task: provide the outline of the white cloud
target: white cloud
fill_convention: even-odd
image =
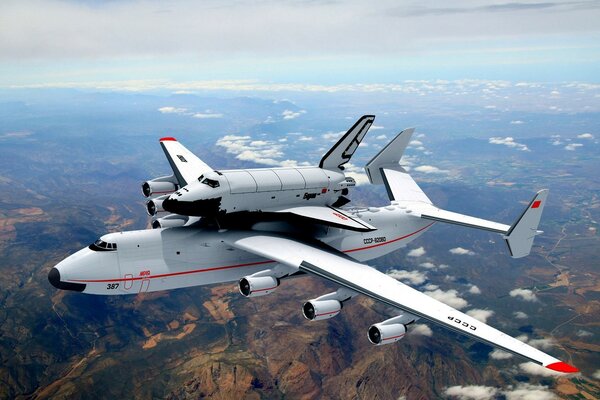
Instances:
[[[389,138],[384,134],[378,136],[374,139],[379,140],[385,140]]]
[[[543,350],[547,350],[554,346],[555,346],[555,342],[551,339],[542,338],[540,339],[532,339],[528,341],[528,344],[536,348]]]
[[[458,296],[458,292],[453,289],[446,291],[439,289],[435,289],[437,290],[423,292],[433,298],[452,307],[457,309],[461,309],[467,306],[468,302],[462,298]]]
[[[439,287],[438,285],[432,284],[428,284],[424,286],[424,289],[428,291],[432,291],[438,289]]]
[[[560,398],[553,393],[552,393],[547,386],[530,384],[531,383],[520,383],[514,388],[509,387],[509,389],[504,391],[503,392],[507,400],[553,400]]]
[[[524,121],[518,120],[513,120],[509,122],[511,123],[509,124],[517,125],[524,124]]]
[[[487,323],[487,319],[491,317],[494,313],[495,312],[491,310],[479,309],[473,309],[468,311],[467,310],[466,314],[484,323]]]
[[[551,143],[552,145],[557,146],[562,144],[564,142],[562,142],[558,139],[554,139]]]
[[[426,254],[426,249],[425,251],[424,247],[418,247],[420,248],[416,248],[409,251],[407,255],[409,257],[420,257]]]
[[[597,370],[593,373],[592,377],[595,379],[596,379],[600,380],[600,369],[598,370]]]
[[[409,145],[411,146],[418,147],[416,146],[421,146],[424,144],[421,141],[417,140],[414,140],[410,141]]]
[[[410,334],[419,335],[430,337],[433,335],[432,331],[430,327],[424,324],[413,324],[413,325],[409,327],[409,332]]]
[[[517,311],[513,313],[514,317],[518,319],[527,319],[528,317],[529,316],[525,313],[521,311]]]
[[[415,285],[419,285],[425,282],[427,278],[426,274],[416,270],[412,271],[400,270],[392,269],[387,272],[387,274],[395,279],[409,282]]]
[[[216,145],[225,148],[227,153],[234,154],[238,160],[248,161],[269,166],[296,166],[299,164],[294,160],[280,160],[284,155],[283,151],[284,145],[276,142],[264,140],[254,140],[249,136],[227,135],[217,140]]]
[[[510,137],[504,137],[506,138],[498,137],[493,137],[489,139],[489,143],[492,144],[504,145],[508,147],[514,148],[518,150],[525,151],[530,151],[528,147],[525,145],[514,141],[514,138]]]
[[[481,294],[481,290],[475,285],[471,285],[471,286],[468,291],[469,293],[474,294]]]
[[[514,356],[510,353],[503,351],[504,350],[494,349],[489,355],[489,357],[496,360],[500,360],[509,359],[513,357]]]
[[[419,266],[428,269],[435,269],[436,267],[436,265],[430,262],[426,262],[419,264]]]
[[[583,144],[577,143],[572,143],[565,146],[565,150],[571,151],[575,151],[577,147],[583,147]]]
[[[424,173],[429,174],[446,174],[450,171],[444,170],[442,170],[434,166],[428,165],[424,165],[413,168],[415,171]]]
[[[457,247],[449,250],[450,253],[456,255],[467,255],[471,256],[475,255],[475,252],[472,251],[461,247]]]
[[[222,118],[223,116],[223,114],[219,113],[194,113],[193,116],[194,118],[203,119],[209,119]]]
[[[301,115],[307,112],[305,110],[301,110],[297,112],[296,112],[289,110],[285,110],[280,114],[282,115],[284,120],[289,120],[297,118]]]
[[[159,112],[165,114],[172,114],[170,113],[177,114],[182,114],[187,112],[187,109],[185,108],[178,108],[170,106],[166,106],[158,109]]]
[[[582,139],[594,139],[594,135],[593,135],[590,133],[585,133],[577,135],[577,138]]]
[[[593,333],[586,330],[581,329],[575,334],[579,337],[588,337],[593,336]]]
[[[345,133],[346,133],[345,131],[341,131],[339,132],[329,132],[322,135],[322,136],[325,140],[329,140],[334,141],[338,139]]]
[[[524,372],[528,374],[533,375],[547,377],[552,377],[563,376],[566,374],[546,368],[533,362],[527,362],[519,364],[519,368]]]
[[[510,385],[505,389],[500,389],[495,387],[478,385],[460,386],[453,386],[446,389],[444,393],[447,397],[456,398],[460,400],[488,400],[495,399],[499,397],[503,397],[507,400],[554,400],[559,398],[546,386],[530,384],[531,383],[520,383],[515,387]]]
[[[305,142],[309,141],[313,141],[313,138],[309,136],[301,136],[296,140],[300,141],[304,141]]]
[[[509,292],[510,297],[519,297],[526,301],[533,302],[537,301],[537,297],[533,291],[526,289],[517,288]]]
[[[460,400],[487,400],[495,398],[498,392],[498,389],[493,387],[476,385],[472,385],[468,386],[456,386],[448,387],[444,392],[446,396],[451,397],[457,398]]]
[[[370,130],[379,130],[386,129],[382,126],[374,125],[371,125]]]

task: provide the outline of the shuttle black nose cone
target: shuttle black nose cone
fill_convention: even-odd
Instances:
[[[173,199],[169,197],[168,199],[163,200],[162,206],[164,210],[169,212],[178,214],[177,210],[179,209],[178,204],[178,200]]]
[[[48,279],[51,284],[55,287],[59,289],[60,289],[60,273],[57,268],[52,268],[49,273],[48,275]]]
[[[86,284],[78,283],[65,282],[61,281],[60,273],[57,268],[52,268],[48,275],[48,280],[55,288],[63,290],[68,290],[82,292],[86,289]]]

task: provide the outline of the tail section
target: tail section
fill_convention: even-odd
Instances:
[[[526,257],[530,252],[535,236],[543,232],[537,230],[548,193],[547,189],[539,191],[531,201],[525,210],[513,225],[507,225],[496,222],[444,210],[436,207],[413,179],[399,164],[401,158],[412,136],[414,129],[407,129],[399,134],[366,165],[365,169],[372,184],[385,184],[390,200],[399,203],[415,216],[424,219],[453,224],[489,231],[502,234],[508,246],[510,254],[514,258]]]
[[[344,169],[343,165],[349,162],[352,156],[365,136],[372,124],[375,118],[375,115],[365,115],[360,118],[347,132],[323,157],[320,162],[319,167],[324,169],[335,170],[342,170]]]
[[[534,237],[544,232],[537,230],[549,191],[545,189],[538,192],[531,201],[528,206],[514,224],[510,228],[504,237],[512,257],[517,258],[527,256],[530,252],[533,243]]]

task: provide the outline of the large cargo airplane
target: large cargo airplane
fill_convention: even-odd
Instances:
[[[344,206],[350,201],[345,197],[355,182],[344,175],[344,165],[348,162],[374,120],[374,116],[364,116],[337,142],[316,167],[278,168],[215,171],[170,136],[159,140],[173,171],[173,175],[144,182],[141,190],[149,198],[148,211],[154,217],[154,229],[106,234],[89,246],[68,257],[50,270],[48,280],[58,289],[101,295],[124,295],[237,281],[240,293],[249,298],[273,293],[288,278],[306,274],[320,277],[339,286],[337,290],[305,302],[301,310],[305,318],[314,321],[332,318],[340,313],[345,302],[358,295],[364,295],[398,310],[396,317],[371,325],[366,334],[373,345],[390,344],[402,339],[415,321],[423,319],[530,360],[549,369],[565,373],[576,373],[578,369],[422,293],[369,266],[365,262],[397,250],[421,235],[437,221],[485,230],[502,235],[513,258],[529,255],[537,229],[549,190],[538,191],[513,225],[508,225],[443,210],[435,206],[412,178],[400,165],[400,160],[410,140],[413,128],[402,131],[364,167],[371,183],[385,185],[390,199],[388,206],[361,208]]]

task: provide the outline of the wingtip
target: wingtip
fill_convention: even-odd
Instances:
[[[173,137],[163,137],[159,139],[160,142],[165,141],[178,141]]]
[[[546,368],[559,372],[566,373],[576,373],[580,370],[575,367],[564,362],[558,362],[547,365]]]

